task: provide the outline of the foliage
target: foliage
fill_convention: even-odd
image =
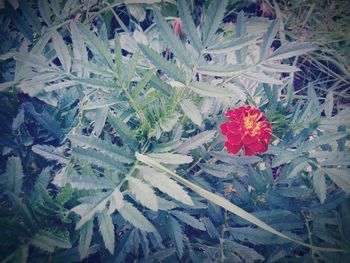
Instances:
[[[1,94],[1,171],[1,211],[0,226],[3,233],[0,244],[2,262],[53,261],[61,262],[94,261],[128,262],[134,260],[145,262],[219,261],[223,262],[288,261],[302,260],[345,262],[350,240],[348,227],[350,182],[349,167],[349,107],[335,103],[332,91],[320,99],[314,82],[305,83],[306,96],[298,96],[293,77],[299,68],[289,60],[320,50],[314,44],[281,37],[286,23],[283,19],[270,20],[260,17],[250,17],[242,11],[235,13],[242,6],[250,6],[239,1],[208,1],[197,10],[195,1],[57,1],[19,1],[15,3],[5,1],[1,18]],[[246,104],[258,108],[272,125],[273,139],[267,152],[253,156],[234,155],[224,150],[225,138],[218,133],[225,111]],[[170,24],[176,17],[180,17],[186,37],[179,39]],[[222,23],[233,13],[236,23]]]

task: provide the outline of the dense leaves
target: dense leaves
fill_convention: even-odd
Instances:
[[[271,20],[235,11],[255,9],[250,1],[207,1],[202,6],[196,1],[124,1],[112,3],[97,1],[84,2],[76,1],[21,1],[11,3],[6,1],[1,10],[0,85],[0,149],[1,229],[0,252],[3,262],[30,262],[38,260],[60,262],[123,262],[140,261],[191,262],[320,261],[345,262],[350,240],[348,226],[350,206],[348,196],[350,192],[349,113],[348,107],[334,98],[339,94],[331,90],[319,94],[321,82],[296,86],[295,79],[301,60],[318,53],[316,43],[295,40],[293,36],[286,37],[285,17],[280,14],[279,1],[272,1],[278,19]],[[265,15],[268,2],[261,2]]]

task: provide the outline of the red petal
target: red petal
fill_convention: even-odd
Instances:
[[[220,125],[220,129],[222,134],[225,135],[228,133],[228,129],[227,125],[228,127],[228,122],[227,122],[225,123],[224,123]]]
[[[268,149],[268,145],[263,143],[262,146],[262,147],[259,152],[262,153],[266,152]]]
[[[227,127],[230,132],[235,133],[239,133],[241,129],[241,126],[239,122],[233,121],[231,121],[229,122]]]
[[[232,154],[237,154],[242,147],[243,146],[242,144],[238,145],[233,145],[228,142],[225,142],[225,146],[229,152],[234,153]]]
[[[244,156],[252,156],[255,152],[251,150],[249,146],[244,146]]]
[[[251,143],[256,143],[258,141],[257,137],[254,136],[254,137],[249,134],[246,134],[243,138],[243,143],[246,145],[253,144]]]
[[[261,142],[257,142],[253,144],[248,145],[250,146],[249,147],[252,151],[257,152],[261,152],[262,148],[263,150],[263,144]]]
[[[242,135],[240,134],[236,134],[229,132],[227,135],[228,140],[230,144],[234,145],[238,145],[242,143]]]

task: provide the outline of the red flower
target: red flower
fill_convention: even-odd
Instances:
[[[237,154],[241,148],[244,148],[244,156],[250,156],[256,153],[261,153],[266,152],[268,148],[268,144],[271,139],[271,132],[272,132],[270,123],[266,121],[266,116],[260,112],[257,108],[246,105],[238,108],[229,110],[224,115],[229,118],[228,122],[221,124],[220,129],[221,129],[221,133],[227,137],[227,141],[225,142],[225,146],[230,153]]]
[[[175,19],[173,23],[173,28],[175,35],[181,39],[182,40],[184,40],[186,37],[186,35],[184,31],[182,23],[180,19]]]

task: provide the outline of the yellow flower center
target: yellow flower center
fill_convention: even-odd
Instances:
[[[251,115],[244,118],[244,126],[253,136],[257,134],[261,127],[261,123],[257,122],[256,123],[257,114],[253,115]]]

